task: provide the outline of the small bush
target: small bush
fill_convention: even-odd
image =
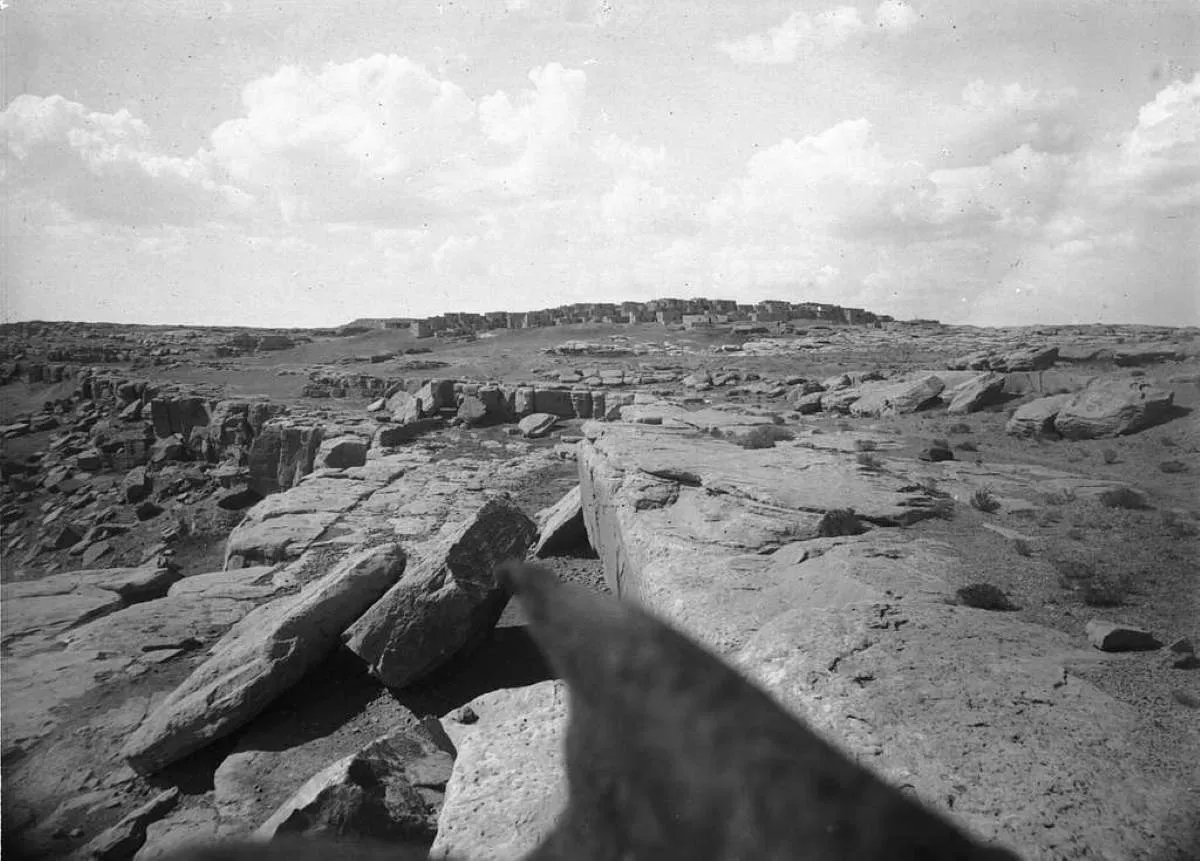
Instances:
[[[1161,513],[1161,519],[1163,527],[1174,539],[1179,540],[1196,536],[1200,531],[1195,524],[1187,521],[1178,511],[1166,510]]]
[[[970,504],[976,509],[985,513],[993,513],[1000,509],[1000,504],[988,488],[980,488],[973,493],[970,500]]]
[[[1177,441],[1173,437],[1169,436],[1164,436],[1160,438],[1160,443],[1165,447],[1173,448],[1177,446]]]
[[[1067,450],[1067,461],[1073,463],[1078,463],[1088,459],[1088,452],[1085,450],[1072,448]]]
[[[947,428],[947,433],[952,435],[959,434],[967,434],[972,433],[972,428],[966,423],[959,422],[951,425]]]
[[[971,452],[977,452],[978,448],[976,444],[969,440],[965,440],[956,444],[955,447],[957,450]]]
[[[719,439],[723,438],[724,434],[720,428],[715,426],[709,429],[709,434],[714,438]]]
[[[858,464],[865,469],[876,470],[882,468],[882,462],[871,454],[867,452],[860,452],[856,459]]]
[[[1102,452],[1104,463],[1110,465],[1119,461],[1119,454],[1116,449],[1110,448],[1105,448]]]
[[[956,596],[960,604],[974,608],[995,611],[1014,611],[1019,609],[998,587],[987,583],[974,583],[956,590]]]
[[[1043,509],[1038,516],[1038,525],[1044,527],[1048,527],[1061,521],[1062,517],[1061,513],[1052,509]]]
[[[1159,464],[1159,468],[1163,473],[1174,474],[1188,472],[1188,465],[1178,460],[1163,461]]]
[[[1115,607],[1124,604],[1129,592],[1129,578],[1100,573],[1092,579],[1081,583],[1079,589],[1081,597],[1086,605],[1094,607]]]
[[[1116,508],[1132,510],[1141,510],[1149,507],[1141,494],[1128,487],[1115,487],[1101,493],[1099,498],[1102,504],[1109,508]]]
[[[1082,530],[1078,528],[1073,527],[1067,530],[1066,535],[1067,538],[1074,541],[1082,541],[1085,536]]]
[[[1013,550],[1019,555],[1026,557],[1032,556],[1032,549],[1028,541],[1021,538],[1017,538],[1012,541]]]
[[[747,449],[764,449],[774,447],[777,441],[788,441],[794,439],[792,432],[783,427],[775,425],[760,425],[743,435],[732,440],[735,444]]]
[[[1057,558],[1052,563],[1058,577],[1059,585],[1065,589],[1074,590],[1079,588],[1082,583],[1090,581],[1095,578],[1096,573],[1090,562],[1077,558]]]
[[[867,531],[865,526],[859,519],[853,509],[832,509],[825,512],[818,525],[818,535],[822,537],[832,537],[862,534]]]
[[[1060,506],[1069,504],[1075,501],[1076,495],[1074,491],[1069,489],[1062,489],[1043,494],[1043,501],[1048,505]]]
[[[878,444],[875,440],[858,439],[855,442],[855,450],[862,452],[869,452],[874,451],[878,448]]]

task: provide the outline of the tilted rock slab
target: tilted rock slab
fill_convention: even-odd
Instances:
[[[1065,403],[1070,400],[1071,395],[1062,394],[1037,399],[1018,407],[1006,424],[1005,432],[1018,437],[1033,437],[1045,435],[1057,436],[1055,425],[1055,419]]]
[[[437,535],[410,548],[410,558],[404,576],[345,633],[345,644],[366,662],[371,672],[388,686],[403,687],[433,670],[461,650],[470,647],[489,632],[502,613],[509,596],[493,582],[492,569],[499,562],[511,557],[523,558],[536,537],[537,527],[512,501],[503,496],[480,499],[481,504],[459,513],[459,519],[445,523]]]
[[[957,386],[952,390],[947,412],[951,414],[963,414],[977,411],[998,399],[1002,394],[1006,380],[1005,376],[987,372]]]
[[[1100,380],[1072,396],[1062,404],[1054,420],[1054,429],[1066,439],[1085,439],[1104,438],[1133,433],[1157,423],[1166,417],[1173,403],[1173,393],[1155,388],[1140,379]]]
[[[946,386],[943,380],[935,375],[928,375],[914,380],[878,386],[864,386],[861,390],[861,396],[848,405],[850,413],[857,416],[879,416],[910,413],[915,411],[937,398]]]
[[[1026,859],[1153,857],[1154,832],[1186,794],[1183,787],[1151,780],[1137,770],[1140,718],[1135,710],[1109,696],[1070,670],[1084,650],[1068,636],[1003,615],[943,603],[973,572],[953,547],[884,528],[853,537],[816,539],[803,532],[806,511],[849,506],[874,523],[896,522],[915,510],[910,494],[853,468],[853,455],[800,449],[789,443],[757,452],[680,436],[666,427],[589,425],[578,454],[585,521],[613,591],[656,612],[730,660],[837,745],[892,783],[911,785],[917,795],[970,830],[1014,848]]]
[[[248,613],[215,645],[211,657],[158,706],[125,744],[121,754],[136,772],[150,774],[240,727],[263,710],[276,696],[296,682],[336,645],[339,635],[394,584],[404,568],[405,557],[399,545],[387,544],[350,555],[325,575],[307,584],[296,594],[274,600]]]
[[[420,733],[401,730],[375,740],[313,776],[255,831],[256,838],[269,839],[285,834],[320,835],[369,838],[417,848],[428,846],[435,836],[437,819],[454,758]]]

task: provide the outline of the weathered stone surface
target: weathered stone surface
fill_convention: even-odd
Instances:
[[[438,825],[437,837],[430,852],[430,859],[487,858],[496,861],[517,861],[526,857],[553,828],[564,806],[567,792],[563,750],[568,709],[567,689],[562,681],[546,681],[527,687],[493,691],[476,698],[467,706],[478,719],[468,725],[448,717],[442,721],[457,751]]]
[[[1005,426],[1006,433],[1020,437],[1029,437],[1047,435],[1057,435],[1055,428],[1055,419],[1063,405],[1070,399],[1071,395],[1056,395],[1051,397],[1040,398],[1020,406],[1009,419]]]
[[[580,488],[577,484],[554,505],[539,514],[536,519],[538,526],[538,539],[531,555],[537,557],[552,554],[562,549],[575,546],[587,540],[586,528],[583,520]]]
[[[460,519],[446,523],[436,536],[410,549],[411,557],[404,576],[347,631],[344,639],[348,647],[366,662],[373,674],[390,686],[401,687],[420,678],[460,651],[479,641],[496,623],[508,598],[492,581],[492,567],[508,557],[523,557],[535,538],[536,527],[524,513],[504,496],[485,500],[475,509],[459,513]]]
[[[1161,648],[1163,644],[1149,632],[1139,627],[1097,619],[1087,622],[1086,631],[1089,641],[1097,650],[1112,652],[1154,650]]]
[[[366,439],[355,436],[342,436],[322,441],[315,458],[315,463],[325,468],[342,469],[365,465],[369,443]]]
[[[1005,383],[1005,376],[994,373],[982,374],[967,382],[959,385],[952,390],[947,412],[951,414],[963,414],[977,411],[997,400],[1002,393]]]
[[[850,413],[857,416],[879,416],[914,412],[936,399],[945,387],[944,381],[934,375],[928,375],[915,380],[875,387],[863,387],[859,398],[850,403],[849,408]]]
[[[1135,432],[1159,422],[1167,416],[1173,402],[1173,393],[1155,388],[1143,380],[1100,380],[1066,400],[1061,406],[1054,420],[1054,429],[1065,438],[1074,439],[1106,438]]]
[[[144,467],[135,467],[124,476],[121,482],[121,490],[126,503],[136,503],[142,501],[149,493],[153,486],[152,480]]]
[[[264,496],[294,486],[298,479],[312,470],[317,450],[323,438],[323,431],[320,427],[296,425],[286,418],[278,418],[267,421],[253,439],[248,455],[249,479],[250,486]]]
[[[478,396],[466,395],[461,398],[458,408],[457,418],[468,426],[474,426],[483,423],[488,416],[488,410],[486,405]]]
[[[1080,847],[1114,858],[1136,855],[1144,844],[1140,826],[1168,821],[1181,788],[1127,767],[1140,743],[1137,713],[1067,670],[1078,653],[1068,636],[998,614],[944,605],[951,584],[962,583],[970,567],[951,547],[918,540],[899,530],[875,529],[860,537],[816,539],[799,525],[798,513],[814,508],[854,507],[875,519],[894,498],[888,484],[857,488],[862,501],[846,506],[847,476],[821,478],[819,457],[852,457],[796,447],[744,452],[721,445],[722,462],[714,464],[703,440],[691,439],[670,457],[669,429],[587,425],[579,457],[585,521],[613,591],[662,615],[736,664],[842,749],[866,761],[891,784],[904,783],[940,809],[953,797],[953,819],[980,834],[1013,846],[1026,858],[1055,859]],[[1063,800],[1052,821],[1045,819],[1044,798],[1051,794]],[[1095,786],[1122,784],[1121,793],[1095,792]],[[1028,700],[1053,704],[1030,713]],[[980,469],[949,462],[936,469]],[[719,508],[700,497],[716,496]]]
[[[162,702],[125,745],[121,754],[138,773],[149,774],[225,735],[250,720],[329,652],[342,632],[392,586],[404,567],[405,556],[398,545],[389,544],[353,554],[324,576],[307,584],[299,593],[272,601],[254,610],[237,623],[214,648],[210,658]]]
[[[92,840],[81,852],[81,857],[101,861],[127,861],[142,847],[146,839],[146,829],[152,823],[161,819],[177,805],[180,794],[178,788],[172,787],[162,792]]]
[[[422,848],[431,844],[454,758],[418,732],[397,731],[376,740],[313,776],[256,830],[256,836],[266,839],[285,834],[320,835],[377,839],[398,847]]]
[[[526,416],[517,423],[522,434],[528,438],[538,438],[547,435],[557,422],[558,416],[549,413],[537,412]]]
[[[393,421],[402,425],[418,421],[421,417],[421,405],[416,396],[401,389],[389,397],[386,402],[385,408],[389,413]]]

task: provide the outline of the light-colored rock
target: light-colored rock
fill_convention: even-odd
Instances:
[[[138,773],[149,774],[229,733],[257,715],[278,694],[289,687],[335,646],[339,635],[393,584],[404,568],[405,556],[398,545],[389,544],[355,553],[296,594],[274,600],[243,617],[212,650],[211,657],[161,703],[124,746],[121,754]]]
[[[1105,620],[1095,619],[1087,622],[1086,631],[1089,641],[1097,650],[1113,652],[1155,650],[1161,648],[1163,644],[1149,632],[1139,627],[1117,623]]]
[[[554,552],[560,548],[574,546],[587,539],[585,526],[583,522],[580,489],[577,484],[555,504],[542,512],[535,518],[538,525],[538,540],[531,554],[535,558]]]
[[[537,412],[525,416],[518,422],[518,426],[523,436],[527,438],[539,438],[549,433],[558,420],[558,416],[549,413]]]
[[[127,861],[142,847],[146,839],[146,829],[152,823],[161,819],[177,805],[180,794],[179,788],[172,787],[163,791],[89,842],[80,853],[81,857],[101,861]]]
[[[340,469],[365,465],[369,442],[365,439],[354,436],[342,436],[322,441],[314,462],[325,468]]]
[[[1054,425],[1055,419],[1063,405],[1070,399],[1071,395],[1057,395],[1034,400],[1018,407],[1006,424],[1005,432],[1018,437],[1030,437],[1055,434]]]
[[[1005,377],[999,374],[989,373],[980,375],[958,386],[950,394],[950,400],[947,410],[948,414],[964,414],[977,411],[995,401],[1002,392],[1005,384]]]
[[[1143,380],[1100,380],[1066,400],[1061,406],[1054,420],[1054,429],[1066,439],[1082,439],[1105,438],[1132,433],[1159,422],[1168,414],[1173,402],[1173,393],[1155,388]]]
[[[503,496],[484,499],[476,508],[458,512],[459,519],[447,522],[435,537],[411,548],[411,557],[403,577],[350,627],[343,638],[348,648],[365,661],[373,674],[389,686],[400,688],[422,677],[462,650],[474,645],[492,629],[507,601],[507,595],[493,583],[492,568],[505,558],[523,558],[535,538],[536,526],[515,504]]]
[[[286,834],[318,835],[378,839],[397,847],[424,848],[433,840],[447,782],[450,776],[453,758],[420,733],[397,731],[377,739],[313,776],[255,831],[255,836],[267,840]]]
[[[467,706],[478,719],[467,725],[447,717],[442,721],[457,751],[438,825],[437,837],[430,852],[430,859],[485,858],[495,861],[517,861],[526,857],[553,828],[564,806],[567,792],[563,750],[568,704],[566,687],[561,681],[546,681],[528,687],[499,690],[479,696]]]
[[[942,380],[933,374],[910,381],[879,386],[863,387],[859,398],[850,403],[849,410],[852,415],[861,416],[878,416],[911,413],[930,403],[939,396],[945,386]]]

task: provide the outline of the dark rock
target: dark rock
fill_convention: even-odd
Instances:
[[[1143,629],[1132,626],[1097,619],[1088,622],[1086,626],[1087,635],[1090,643],[1099,650],[1111,652],[1155,650],[1164,645],[1151,634]]]
[[[146,498],[153,488],[153,480],[144,467],[136,467],[127,472],[121,483],[121,491],[126,503],[136,503]]]

